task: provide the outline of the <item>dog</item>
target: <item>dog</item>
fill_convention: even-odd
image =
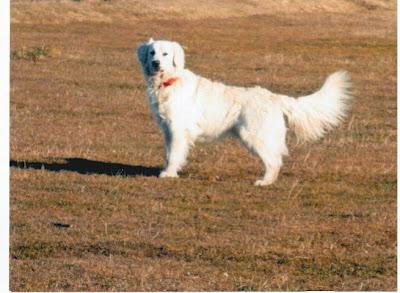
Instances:
[[[320,90],[310,95],[295,98],[274,93],[259,86],[248,88],[226,85],[220,82],[212,81],[196,74],[185,68],[185,59],[183,47],[176,42],[151,39],[137,47],[136,53],[142,68],[147,87],[147,95],[152,114],[163,134],[165,142],[166,166],[158,177],[178,177],[178,173],[185,164],[189,149],[198,141],[212,141],[227,134],[237,137],[252,152],[258,155],[264,163],[266,171],[263,177],[254,183],[258,186],[270,185],[277,179],[284,155],[288,155],[285,139],[287,130],[284,117],[287,117],[289,128],[293,129],[299,141],[310,141],[319,139],[328,131],[337,126],[345,118],[352,98],[350,93],[351,85],[347,71],[337,71],[328,77]]]

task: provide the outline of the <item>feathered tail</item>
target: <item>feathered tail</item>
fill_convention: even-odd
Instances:
[[[297,98],[297,99],[285,96],[281,96],[281,102],[282,110],[288,118],[290,128],[293,129],[298,139],[302,141],[308,141],[315,140],[322,137],[325,133],[340,123],[346,115],[348,109],[352,98],[350,94],[351,84],[348,75],[346,71],[338,71],[329,76],[320,90],[310,95]]]

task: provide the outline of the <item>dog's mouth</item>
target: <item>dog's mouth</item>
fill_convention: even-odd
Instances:
[[[156,68],[152,68],[151,73],[152,76],[156,76],[164,73],[164,70],[160,68],[154,69]]]

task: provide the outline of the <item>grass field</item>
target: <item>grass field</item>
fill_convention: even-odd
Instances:
[[[11,108],[10,287],[15,291],[209,290],[396,290],[396,188],[396,1],[363,0],[305,1],[237,1],[175,1],[172,6],[156,0],[153,7],[146,1],[30,1],[14,0],[11,4]],[[263,172],[263,164],[232,139],[195,147],[180,179],[159,180],[156,176],[163,164],[163,140],[146,103],[144,81],[134,53],[137,45],[150,37],[177,40],[185,47],[187,66],[196,73],[230,84],[245,86],[259,85],[279,93],[298,96],[315,91],[329,74],[338,69],[348,69],[353,81],[354,104],[348,118],[343,125],[318,142],[299,146],[291,134],[288,138],[290,156],[286,158],[278,181],[270,187],[262,188],[251,185]]]

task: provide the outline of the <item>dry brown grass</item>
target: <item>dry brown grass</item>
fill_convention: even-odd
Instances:
[[[31,23],[54,24],[84,22],[101,23],[128,22],[141,20],[145,18],[171,20],[171,18],[176,19],[194,20],[208,18],[225,18],[257,15],[308,12],[362,12],[366,10],[394,10],[396,1],[378,0],[336,0],[332,1],[318,0],[311,1],[299,0],[289,0],[285,1],[277,0],[262,1],[258,0],[221,0],[217,1],[203,0],[146,1],[140,0],[58,0],[55,4],[53,0],[48,1],[36,0],[31,1],[23,0],[13,0],[11,19],[13,23]]]
[[[213,8],[205,15],[206,0],[174,13],[173,7],[162,17],[163,6],[157,7],[154,20],[146,2],[133,1],[122,10],[124,2],[13,1],[11,51],[18,52],[45,46],[55,53],[37,59],[15,58],[11,60],[11,178],[10,277],[11,289],[20,291],[95,290],[396,290],[396,46],[394,1],[338,1],[336,10],[320,7],[296,13],[279,14],[278,1],[269,1],[271,9],[257,8],[254,1],[247,1],[243,9],[237,6]],[[180,180],[160,180],[154,177],[163,161],[163,148],[161,135],[151,117],[144,94],[145,88],[134,54],[136,45],[150,36],[177,40],[186,47],[188,67],[200,74],[232,84],[247,86],[258,84],[280,93],[299,95],[317,89],[329,73],[340,68],[350,70],[354,84],[354,105],[349,119],[338,129],[319,142],[300,146],[289,138],[291,156],[286,159],[278,182],[269,188],[256,188],[251,184],[262,172],[262,164],[234,141],[228,140],[209,145],[196,146]],[[81,22],[71,21],[64,6],[83,14]],[[105,11],[103,17],[111,21],[96,21],[99,11]],[[199,17],[183,15],[197,8]],[[304,1],[289,1],[297,10]]]

